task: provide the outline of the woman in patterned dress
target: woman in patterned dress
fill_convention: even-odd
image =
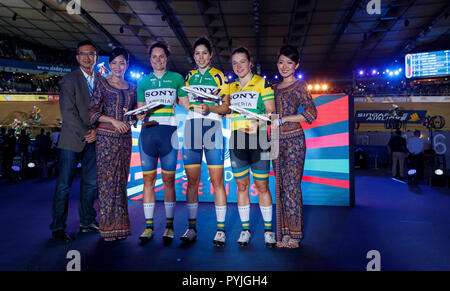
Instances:
[[[90,105],[89,117],[92,125],[97,127],[96,153],[97,169],[98,196],[99,228],[100,236],[106,241],[113,241],[117,239],[124,239],[131,234],[129,216],[128,217],[127,185],[130,165],[132,142],[130,126],[123,113],[136,108],[137,103],[136,96],[136,86],[125,81],[124,76],[129,64],[129,54],[124,48],[115,48],[108,59],[112,75],[97,82]]]
[[[304,81],[297,80],[295,77],[295,71],[299,66],[299,53],[295,47],[289,45],[281,47],[277,65],[280,75],[284,78],[281,83],[274,85],[274,89],[276,108],[276,112],[280,117],[273,121],[271,126],[273,131],[279,129],[279,155],[274,161],[274,167],[276,179],[276,196],[277,240],[277,247],[297,248],[303,237],[303,210],[301,184],[304,166],[306,149],[305,138],[303,130],[301,126],[301,122],[307,122],[311,124],[317,116],[317,111],[314,103]],[[298,115],[298,110],[301,105],[304,111]]]

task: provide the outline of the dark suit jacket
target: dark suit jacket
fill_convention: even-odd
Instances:
[[[84,148],[86,144],[84,137],[91,127],[88,115],[88,111],[91,98],[87,82],[80,68],[64,76],[60,83],[60,109],[63,121],[62,129],[58,143],[58,148],[77,152],[81,152]],[[95,83],[102,77],[97,73],[95,73]]]

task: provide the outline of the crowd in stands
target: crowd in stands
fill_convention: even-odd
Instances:
[[[383,77],[378,78],[359,78],[353,87],[351,83],[345,86],[333,86],[332,83],[326,91],[320,91],[320,93],[344,93],[358,97],[391,95],[412,96],[450,96],[450,81],[422,82],[411,82],[403,78],[387,80]],[[77,66],[74,51],[65,51],[49,48],[39,44],[31,43],[21,39],[8,36],[0,35],[0,58],[14,59],[19,60],[56,65],[73,66]],[[58,93],[58,84],[61,78],[57,76],[48,76],[19,73],[0,72],[0,92],[6,92],[10,93],[19,92],[27,92]]]
[[[413,86],[411,91],[411,95],[424,96],[450,96],[450,83],[440,83],[442,84],[434,83],[428,84],[422,83],[418,83]]]
[[[29,42],[18,38],[2,35],[0,35],[0,58],[32,62],[65,66],[77,66],[74,51],[67,50],[65,51],[51,48],[38,44]]]
[[[350,84],[346,86],[331,86],[325,91],[318,91],[317,93],[326,93],[330,94],[337,93],[344,93],[358,97],[370,97],[394,95],[403,96],[450,96],[450,82],[446,83],[441,81],[439,83],[435,82],[411,82],[404,81],[392,82],[367,80],[368,81],[358,81],[355,87]],[[23,92],[52,93],[59,93],[59,82],[62,76],[54,75],[41,75],[15,72],[10,72],[0,71],[0,92],[6,92],[10,93]],[[314,89],[311,93],[316,93]]]
[[[48,93],[59,93],[59,82],[61,79],[61,77],[56,75],[41,75],[25,73],[15,72],[10,72],[0,71],[0,92],[5,93],[29,92]]]
[[[421,82],[398,81],[396,82],[366,80],[368,81],[358,81],[356,86],[344,92],[351,93],[356,97],[363,97],[367,96],[372,97],[389,95],[410,96],[450,96],[450,81]]]

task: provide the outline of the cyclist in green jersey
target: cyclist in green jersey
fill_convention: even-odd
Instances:
[[[177,126],[175,116],[175,107],[177,102],[187,108],[189,103],[186,92],[181,89],[184,85],[183,77],[177,73],[166,70],[167,62],[170,53],[166,44],[162,42],[152,44],[149,51],[151,64],[154,72],[146,76],[139,82],[137,92],[138,108],[150,103],[159,102],[161,105],[147,112],[136,116],[143,122],[139,140],[139,144],[144,183],[143,198],[144,213],[146,221],[146,228],[139,238],[144,243],[153,237],[153,218],[155,203],[155,191],[154,187],[156,182],[158,157],[161,163],[161,174],[164,186],[164,202],[166,214],[166,228],[163,235],[164,242],[168,243],[172,241],[174,236],[173,223],[176,198],[175,191],[175,175],[178,151],[178,145]]]

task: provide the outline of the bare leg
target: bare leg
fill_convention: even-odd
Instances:
[[[163,172],[162,174],[162,178],[164,187],[164,201],[167,202],[174,202],[176,201],[175,188],[175,174],[173,173],[167,174]]]
[[[236,180],[236,182],[238,186],[237,198],[238,206],[245,206],[250,204],[249,193],[249,189],[250,179],[248,175],[247,177],[240,179]]]
[[[259,180],[254,180],[254,181],[259,193],[259,204],[262,206],[272,206],[272,199],[269,187],[268,186],[268,180],[263,181]]]
[[[226,194],[224,186],[223,175],[223,168],[209,168],[209,175],[210,173],[211,182],[214,188],[215,201],[215,205],[218,206],[225,206],[227,202],[226,201]]]
[[[189,203],[197,203],[198,201],[198,189],[200,181],[201,173],[201,168],[200,166],[198,167],[193,167],[185,168],[186,174],[188,181],[187,193],[186,202]]]
[[[144,184],[143,197],[143,203],[155,203],[155,190],[154,190],[156,179],[156,170],[154,173],[146,174],[143,175]]]

